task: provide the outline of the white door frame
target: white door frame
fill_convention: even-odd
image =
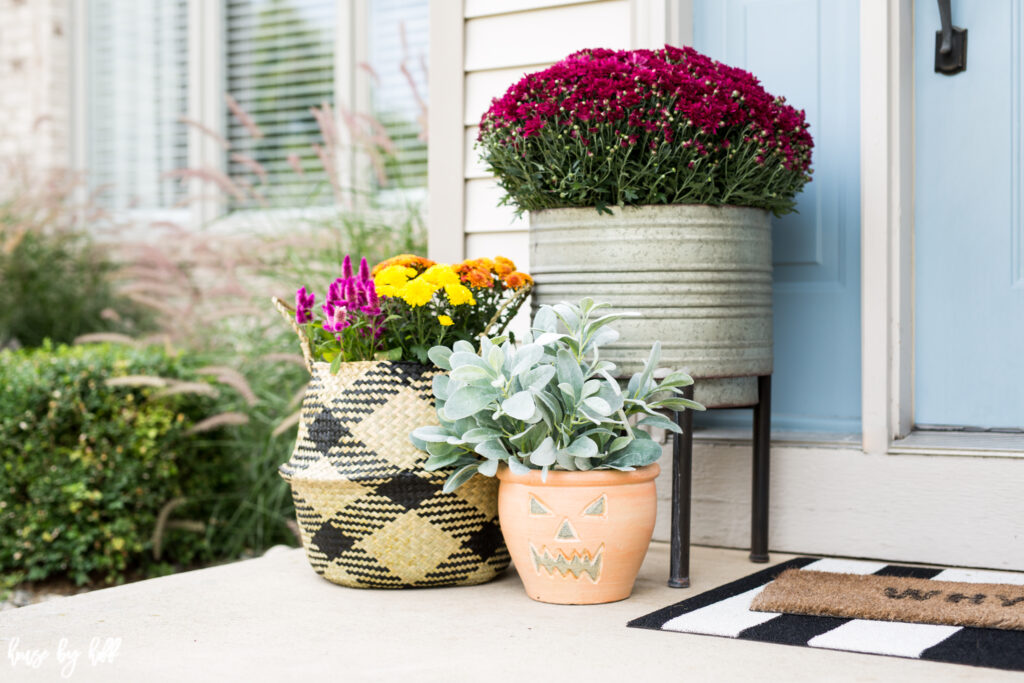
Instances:
[[[861,264],[862,285],[861,322],[862,348],[862,425],[863,451],[872,454],[888,453],[893,440],[911,432],[913,416],[913,191],[914,187],[913,108],[913,0],[861,0],[860,11]]]

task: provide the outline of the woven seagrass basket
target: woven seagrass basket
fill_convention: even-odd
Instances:
[[[447,475],[422,468],[427,456],[412,445],[408,435],[416,427],[437,422],[432,395],[432,379],[441,370],[411,362],[368,361],[343,363],[334,375],[328,363],[313,363],[302,330],[296,326],[312,376],[302,406],[297,442],[291,460],[280,467],[281,476],[290,483],[303,545],[312,568],[326,579],[345,586],[368,588],[393,588],[472,585],[492,580],[511,563],[497,521],[497,480],[478,475],[451,494],[441,492]]]

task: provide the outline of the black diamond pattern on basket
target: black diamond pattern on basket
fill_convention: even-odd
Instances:
[[[414,363],[401,362],[392,364],[384,369],[394,377],[399,379],[406,385],[418,392],[421,398],[432,401],[432,379],[437,372],[434,368]]]
[[[357,583],[365,587],[380,588],[397,588],[406,585],[401,578],[396,575],[370,555],[358,547],[354,547],[344,555],[344,565],[347,572],[355,577]]]
[[[377,477],[386,472],[398,469],[387,460],[359,440],[351,436],[343,439],[337,444],[338,448],[326,456],[328,461],[332,464],[337,471],[352,480],[362,480],[361,475],[365,474]]]
[[[345,533],[330,521],[323,524],[312,538],[312,543],[324,553],[329,561],[335,560],[354,545],[357,539]]]
[[[370,362],[345,364],[333,375],[324,363],[316,366],[304,399],[298,440],[291,460],[279,469],[291,483],[307,556],[314,570],[329,580],[349,586],[388,588],[455,585],[488,581],[508,566],[509,558],[496,523],[496,502],[491,482],[474,481],[466,484],[466,490],[443,494],[444,474],[424,471],[408,441],[408,432],[432,417],[432,379],[440,371],[413,363]]]
[[[442,485],[425,480],[421,477],[411,472],[401,472],[385,483],[377,487],[376,492],[389,498],[409,510],[417,508],[424,501],[442,490]]]
[[[308,429],[309,440],[313,442],[319,452],[326,456],[329,452],[342,438],[350,433],[343,423],[328,410],[324,410],[318,414]]]
[[[463,541],[463,547],[470,549],[485,561],[493,557],[500,550],[505,551],[503,540],[499,525],[493,522],[487,522],[478,529]]]

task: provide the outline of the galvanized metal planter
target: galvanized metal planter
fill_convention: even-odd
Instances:
[[[687,370],[696,380],[696,399],[709,407],[752,405],[757,402],[756,377],[772,373],[771,245],[770,216],[766,210],[738,207],[715,207],[699,205],[658,205],[612,209],[614,215],[600,214],[593,208],[554,209],[530,212],[530,265],[536,285],[533,295],[533,307],[586,297],[611,302],[616,309],[640,311],[644,317],[619,324],[622,337],[602,356],[616,363],[623,377],[640,369],[653,340],[662,341],[662,366]]]

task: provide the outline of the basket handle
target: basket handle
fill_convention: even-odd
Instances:
[[[478,337],[480,339],[488,337],[492,329],[496,324],[505,310],[515,302],[517,307],[529,296],[533,288],[533,284],[528,284],[523,287],[513,296],[507,299],[499,309],[497,310]]]
[[[276,296],[272,298],[272,302],[281,315],[286,319],[299,338],[302,354],[308,370],[313,375],[313,357],[310,340],[305,331],[297,322],[295,309]]]

